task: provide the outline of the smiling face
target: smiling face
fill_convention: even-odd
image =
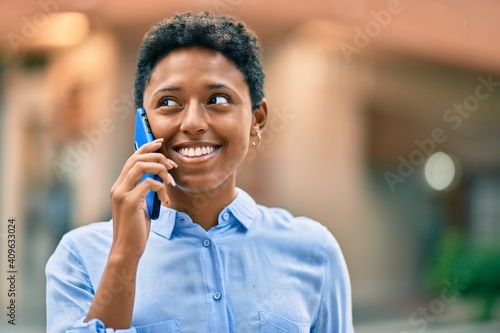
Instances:
[[[165,142],[159,151],[177,163],[179,167],[170,171],[179,188],[187,192],[201,192],[213,190],[223,184],[227,185],[234,190],[236,171],[245,158],[248,149],[250,138],[259,128],[259,123],[252,111],[248,86],[242,74],[231,61],[221,54],[211,50],[197,47],[191,47],[174,50],[158,62],[144,91],[144,106],[155,138],[164,138]],[[260,108],[257,117],[262,117]]]

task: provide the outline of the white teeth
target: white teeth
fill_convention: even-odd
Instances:
[[[216,148],[207,146],[207,147],[187,148],[182,148],[178,150],[179,153],[184,156],[193,157],[198,157],[204,155],[209,154],[215,151]]]

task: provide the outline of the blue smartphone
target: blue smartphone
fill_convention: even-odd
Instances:
[[[134,152],[140,147],[145,144],[153,141],[154,139],[147,116],[145,111],[143,108],[139,108],[136,112],[136,118],[134,140]],[[158,197],[157,193],[154,191],[150,191],[146,196],[146,201],[149,214],[150,218],[154,220],[158,219],[160,211],[161,206],[161,202]],[[152,178],[158,181],[162,182],[162,179],[156,175],[146,174],[142,177],[141,181],[143,181],[147,178]]]

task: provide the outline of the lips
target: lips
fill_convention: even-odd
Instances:
[[[191,161],[193,162],[198,161],[204,161],[215,155],[215,154],[222,146],[214,142],[206,141],[186,141],[180,143],[174,144],[170,147],[177,153],[179,157],[186,162]]]
[[[185,157],[198,157],[211,154],[212,153],[220,147],[217,146],[200,146],[196,147],[191,147],[179,148],[175,150],[181,155]]]

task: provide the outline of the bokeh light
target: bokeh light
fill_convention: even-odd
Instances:
[[[437,152],[430,156],[425,165],[425,177],[429,185],[436,190],[443,190],[449,187],[453,182],[456,176],[456,166],[452,158],[447,154],[443,152]]]

